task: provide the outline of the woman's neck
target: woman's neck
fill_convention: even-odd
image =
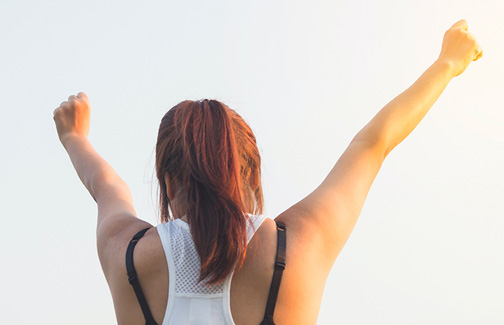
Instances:
[[[188,222],[187,219],[186,213],[187,209],[185,204],[182,204],[183,201],[181,200],[180,196],[175,196],[170,202],[170,209],[172,213],[173,219],[181,219],[186,222]]]

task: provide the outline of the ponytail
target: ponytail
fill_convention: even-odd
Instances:
[[[221,283],[235,266],[241,267],[245,258],[247,246],[247,224],[249,217],[247,213],[262,213],[263,202],[260,181],[260,158],[253,133],[243,120],[237,113],[216,100],[204,100],[202,101],[185,101],[176,106],[167,113],[161,122],[156,151],[156,168],[161,191],[160,195],[161,215],[165,222],[171,219],[168,208],[170,202],[164,181],[164,176],[167,172],[176,190],[177,201],[183,201],[192,236],[201,264],[199,281],[205,280],[209,284]]]

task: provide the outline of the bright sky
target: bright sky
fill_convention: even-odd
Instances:
[[[388,156],[372,187],[358,223],[330,273],[320,311],[319,324],[504,324],[504,263],[502,257],[504,221],[500,202],[504,193],[504,115],[503,110],[504,6],[501,1],[391,1],[193,1],[35,1],[0,1],[0,68],[1,106],[0,135],[3,157],[0,161],[0,191],[3,229],[0,250],[2,287],[0,324],[115,324],[115,317],[111,297],[99,264],[95,243],[96,205],[80,181],[58,140],[51,112],[72,93],[87,92],[92,105],[90,141],[131,187],[138,216],[156,225],[156,185],[154,175],[154,147],[160,120],[167,110],[184,99],[216,98],[238,111],[251,126],[257,137],[263,161],[263,181],[267,216],[273,218],[311,192],[323,180],[355,134],[389,101],[412,84],[438,56],[445,30],[464,17],[484,50],[483,58],[454,79],[417,129]]]

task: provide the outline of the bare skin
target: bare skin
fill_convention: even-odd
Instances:
[[[441,53],[438,58],[419,78],[414,84],[384,107],[354,138],[321,185],[305,198],[275,218],[287,226],[287,267],[284,272],[275,311],[275,323],[280,324],[316,324],[325,284],[330,270],[354,228],[370,188],[386,156],[418,125],[453,77],[460,75],[472,61],[478,60],[483,53],[474,36],[468,32],[467,21],[461,20],[453,25],[445,34]],[[60,140],[67,151],[80,178],[98,205],[97,242],[100,261],[113,297],[118,324],[145,324],[144,318],[133,290],[127,280],[124,258],[128,242],[136,232],[152,225],[137,218],[129,188],[104,159],[99,156],[88,141],[90,108],[88,97],[82,92],[75,96],[71,96],[54,111],[54,118]],[[273,270],[277,242],[275,222],[268,218],[258,230],[251,241],[244,266],[233,275],[231,291],[231,311],[236,324],[259,324],[263,317]],[[139,279],[156,322],[162,324],[168,298],[168,268],[161,242],[156,229],[152,227],[137,245],[134,257]],[[184,219],[184,207],[179,206],[174,216]],[[177,206],[172,190],[167,191]]]

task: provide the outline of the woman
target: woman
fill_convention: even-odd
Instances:
[[[370,188],[385,158],[420,122],[452,78],[461,74],[469,64],[482,56],[482,50],[463,19],[453,25],[445,34],[440,55],[413,85],[385,106],[354,138],[321,185],[305,198],[272,220],[262,216],[262,192],[260,178],[260,158],[253,133],[237,113],[218,101],[184,101],[167,112],[160,125],[156,150],[156,169],[160,187],[160,201],[163,223],[155,227],[137,218],[128,186],[94,150],[88,140],[90,110],[88,97],[83,93],[70,97],[53,112],[60,141],[67,151],[80,178],[98,205],[97,244],[101,264],[112,294],[118,324],[167,324],[248,324],[271,323],[273,317],[265,317],[267,300],[276,324],[316,324],[326,279],[331,268],[353,229]],[[277,249],[283,246],[278,240],[287,235],[285,269],[280,277],[284,264],[276,263]],[[136,270],[136,276],[129,270],[126,276],[125,256],[128,246],[134,247],[134,262],[128,261]],[[280,286],[276,300],[274,290],[275,284]],[[276,222],[286,228],[285,233],[278,229]],[[143,236],[131,237],[147,228]]]

